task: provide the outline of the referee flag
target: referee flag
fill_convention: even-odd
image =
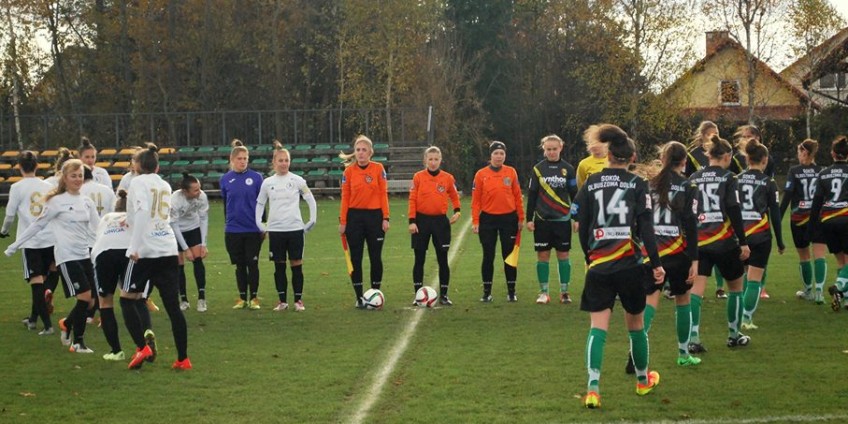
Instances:
[[[348,274],[351,275],[353,271],[353,265],[351,259],[350,253],[348,247],[347,240],[345,234],[341,234],[341,240],[344,253],[347,270]]]
[[[520,244],[521,238],[521,231],[519,230],[516,235],[513,251],[503,260],[506,264],[511,266],[517,268],[519,259]]]

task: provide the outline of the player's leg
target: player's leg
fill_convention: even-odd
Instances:
[[[360,302],[363,295],[363,277],[362,262],[364,254],[365,242],[365,229],[359,211],[350,211],[348,222],[346,226],[345,233],[347,239],[353,270],[350,276],[353,288],[356,296],[357,302]]]
[[[517,215],[508,215],[499,219],[499,225],[498,232],[500,240],[502,258],[505,259],[512,253],[513,249],[517,248],[516,242],[517,240],[518,224]],[[508,300],[513,302],[517,300],[515,289],[517,277],[517,268],[510,265],[504,262],[503,267],[508,293]]]
[[[489,302],[492,300],[491,294],[494,270],[494,261],[498,230],[491,216],[485,213],[481,213],[479,224],[478,236],[482,247],[482,253],[481,273],[483,288],[483,295],[480,301]]]
[[[172,331],[177,352],[177,362],[174,363],[174,368],[179,363],[187,360],[187,343],[188,341],[186,320],[179,306],[178,280],[177,269],[177,256],[171,256],[169,257],[156,258],[151,261],[155,264],[155,272],[151,277],[151,284],[158,288],[164,306],[171,322]],[[188,364],[188,368],[192,367]]]
[[[371,288],[380,290],[383,276],[383,271],[382,250],[384,242],[385,234],[382,228],[382,215],[380,211],[369,211],[369,215],[366,222],[366,227],[365,238],[368,251],[370,266]]]
[[[286,253],[289,258],[289,262],[292,274],[292,287],[294,298],[296,312],[304,311],[305,309],[302,299],[303,295],[304,282],[303,265],[303,258],[305,243],[304,232],[302,230],[292,232],[287,234],[287,243],[285,247]]]
[[[180,307],[183,311],[187,310],[190,306],[187,296],[186,282],[185,267],[185,256],[183,252],[178,252],[178,283],[180,302]]]
[[[235,265],[235,276],[239,298],[233,309],[241,309],[246,307],[247,303],[247,270],[244,240],[239,233],[225,233],[225,241],[226,249],[230,258],[231,264]]]
[[[261,233],[249,233],[245,235],[245,240],[247,275],[247,280],[249,291],[249,295],[250,301],[248,307],[255,310],[260,308],[258,294],[259,283],[260,279],[259,268],[259,257],[263,238]]]

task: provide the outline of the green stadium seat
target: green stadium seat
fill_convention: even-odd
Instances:
[[[266,144],[264,145],[258,145],[252,148],[251,150],[258,153],[270,153],[273,149],[273,145]]]
[[[178,168],[183,168],[187,167],[190,163],[190,160],[181,159],[172,162],[170,166]]]
[[[293,150],[296,151],[306,151],[311,150],[313,149],[312,145],[308,144],[298,144],[294,146]]]
[[[375,151],[379,151],[388,150],[389,145],[385,143],[375,143],[374,142],[373,147]]]
[[[308,158],[300,157],[296,157],[291,160],[292,165],[293,164],[304,164],[309,162],[309,160]]]
[[[313,163],[320,164],[326,164],[330,162],[329,158],[325,156],[319,156],[311,159],[312,164]]]
[[[173,183],[176,183],[182,180],[183,176],[182,173],[170,173],[166,179],[166,180]]]
[[[323,168],[319,168],[321,169],[316,169],[309,171],[306,175],[309,177],[326,177],[327,175],[327,169]]]
[[[196,150],[197,155],[204,157],[208,156],[212,156],[216,153],[216,148],[213,146],[201,146]]]
[[[221,154],[228,155],[232,152],[232,147],[227,145],[223,145],[215,148],[216,153]]]
[[[213,168],[217,170],[223,169],[227,169],[229,165],[229,160],[225,159],[215,159],[210,162],[210,167]]]
[[[325,153],[329,152],[333,150],[332,146],[328,144],[318,144],[314,146],[314,150],[318,152]]]
[[[268,159],[264,158],[256,158],[251,161],[251,165],[255,167],[266,166],[270,163],[269,162]]]
[[[160,168],[166,168],[171,166],[171,161],[164,160],[160,160],[159,163]]]
[[[388,160],[388,158],[384,156],[373,156],[371,160],[375,162],[380,162],[378,163],[385,164]]]
[[[341,178],[343,175],[344,171],[341,169],[333,169],[329,171],[328,172],[328,176],[335,178]]]
[[[216,182],[220,180],[220,179],[224,174],[224,173],[216,171],[208,171],[203,177],[204,180],[208,180],[211,182]]]
[[[208,167],[209,169],[210,161],[206,159],[200,159],[194,161],[190,164],[189,169],[194,170],[206,170]]]
[[[302,170],[293,170],[290,172],[292,172],[297,175],[303,177],[305,174],[306,173]]]
[[[346,151],[351,149],[351,146],[347,144],[336,144],[333,148],[333,150]]]

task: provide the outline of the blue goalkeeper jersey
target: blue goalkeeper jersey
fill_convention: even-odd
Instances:
[[[249,169],[240,173],[231,170],[222,176],[220,182],[220,188],[225,210],[225,233],[258,233],[262,231],[256,226],[255,215],[257,200],[263,180],[262,175],[255,171]]]

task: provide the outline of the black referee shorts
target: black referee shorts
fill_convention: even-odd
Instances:
[[[435,249],[439,251],[446,251],[450,248],[451,236],[451,229],[449,219],[444,215],[437,216],[421,214],[420,213],[415,216],[415,221],[419,232],[411,235],[411,249],[427,251],[431,239]]]

